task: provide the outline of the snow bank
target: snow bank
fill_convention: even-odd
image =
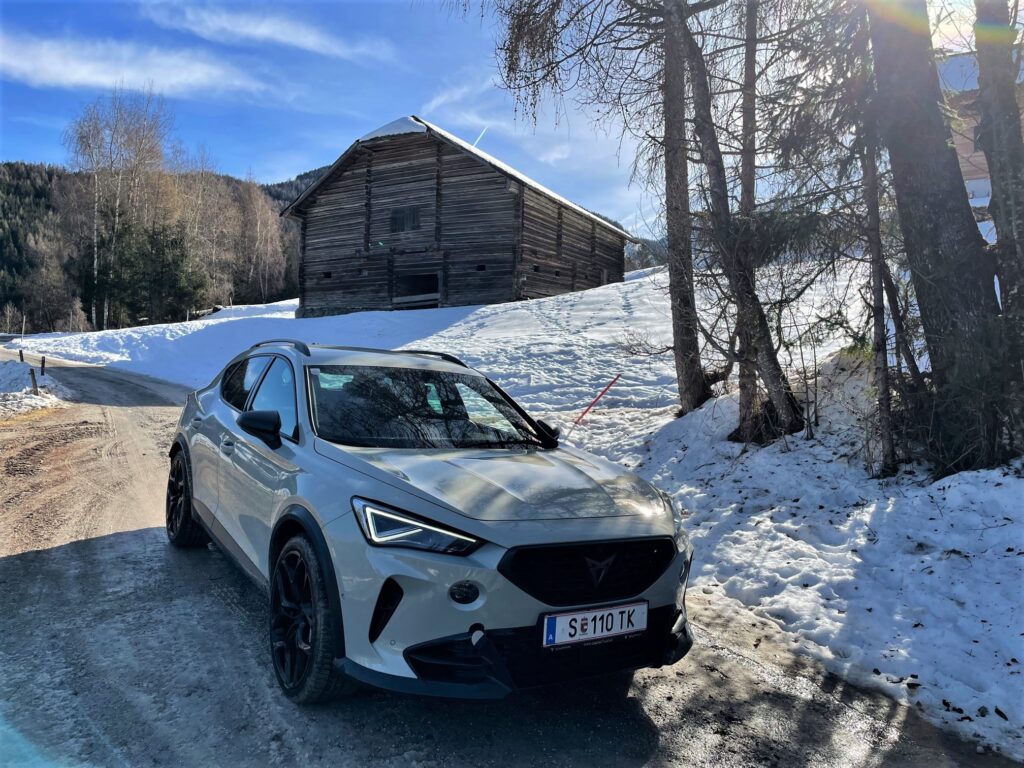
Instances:
[[[230,357],[262,338],[295,337],[309,342],[448,350],[490,374],[535,413],[566,426],[617,372],[623,377],[569,440],[626,464],[671,493],[688,512],[697,552],[693,586],[738,601],[793,634],[795,649],[821,659],[829,669],[857,683],[877,687],[963,734],[1022,758],[1024,619],[1019,603],[1024,581],[1024,534],[1020,509],[1024,488],[1019,469],[961,474],[929,486],[923,473],[912,469],[890,482],[875,482],[864,468],[872,406],[864,361],[839,352],[845,340],[822,332],[814,348],[785,361],[790,370],[819,362],[821,423],[814,437],[793,436],[766,448],[747,451],[723,439],[736,422],[736,402],[724,395],[683,419],[672,419],[676,395],[672,362],[668,356],[633,356],[621,344],[628,335],[644,337],[655,347],[668,343],[671,328],[664,270],[645,270],[618,284],[547,299],[493,306],[364,313],[328,318],[294,319],[295,302],[228,309],[194,322],[87,334],[33,336],[22,342],[28,350],[127,369],[193,386],[205,385]],[[857,292],[864,275],[850,271],[819,280],[786,320],[799,328],[826,313],[831,299],[842,298],[852,323],[863,308]]]
[[[60,406],[69,393],[67,389],[55,381],[52,376],[39,376],[37,370],[38,396],[32,393],[30,366],[25,363],[2,360],[0,364],[0,419],[37,408]]]
[[[929,719],[1017,758],[1024,756],[1024,666],[1024,610],[1020,607],[1024,586],[1024,466],[955,475],[933,484],[915,467],[886,483],[870,479],[863,467],[864,432],[869,410],[868,362],[840,354],[825,366],[821,422],[812,440],[799,435],[750,452],[723,439],[734,426],[738,410],[732,397],[719,398],[681,420],[664,411],[625,411],[606,413],[587,430],[589,446],[627,465],[669,492],[688,514],[687,526],[695,545],[694,588],[735,599],[794,636],[794,649],[821,660],[827,669],[856,684],[876,688],[919,709]]]

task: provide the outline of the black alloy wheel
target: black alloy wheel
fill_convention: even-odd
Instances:
[[[187,466],[183,453],[179,452],[172,458],[166,493],[166,531],[169,541],[174,545],[180,547],[193,547],[206,543],[205,533],[192,515],[191,491]]]
[[[287,690],[296,689],[302,684],[310,668],[316,640],[316,620],[309,566],[298,548],[284,552],[275,568],[271,599],[271,637],[274,665],[282,685]]]
[[[336,663],[335,654],[342,631],[340,614],[332,610],[328,598],[327,584],[317,552],[305,535],[299,534],[287,541],[276,556],[270,584],[270,644],[275,675],[284,694],[298,704],[314,704],[350,694],[357,688],[356,682],[343,673]]]

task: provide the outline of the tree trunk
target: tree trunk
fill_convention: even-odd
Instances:
[[[687,130],[686,121],[686,65],[678,28],[686,23],[682,16],[681,0],[667,0],[665,4],[665,51],[663,92],[665,191],[669,287],[672,318],[673,345],[681,415],[694,410],[711,397],[711,390],[702,368],[698,335],[698,322],[693,285],[692,230],[689,191]]]
[[[986,275],[984,246],[973,217],[948,126],[944,121],[925,0],[892,0],[894,10],[883,12],[876,5],[868,4],[878,90],[881,135],[889,151],[899,217],[930,357],[935,388],[935,421],[929,436],[936,461],[946,472],[996,463],[1000,442],[997,416],[1005,375],[994,289],[990,275]]]
[[[887,330],[885,319],[884,280],[885,264],[881,238],[877,160],[877,144],[874,139],[872,126],[864,130],[868,134],[861,158],[863,196],[867,213],[867,236],[871,267],[874,374],[879,415],[879,433],[882,453],[878,475],[885,477],[893,475],[896,470],[896,460],[893,436],[891,404],[888,369]]]
[[[754,234],[754,213],[756,197],[756,140],[757,22],[758,0],[745,0],[744,62],[741,101],[741,123],[739,229],[736,245],[739,268],[744,271],[752,287],[756,290],[756,284],[752,250]],[[751,335],[745,314],[737,314],[737,329],[739,344],[739,424],[732,438],[745,443],[755,439],[757,434],[757,378],[752,353]]]
[[[915,390],[919,393],[925,393],[927,386],[919,366],[914,352],[910,345],[905,328],[902,306],[897,289],[887,265],[883,259],[881,264],[883,285],[893,322],[895,334],[895,344],[906,366]]]
[[[94,187],[93,204],[93,225],[92,229],[93,261],[92,269],[93,281],[93,287],[90,305],[90,320],[94,330],[98,330],[97,319],[97,298],[99,287],[98,281],[99,267],[99,247],[98,243],[99,237],[98,229],[99,225],[99,181],[98,170],[94,169],[93,174]]]
[[[694,106],[694,124],[703,162],[707,170],[709,183],[710,219],[715,243],[737,311],[737,326],[746,328],[749,334],[750,351],[774,409],[777,428],[784,433],[798,432],[803,426],[802,415],[777,357],[768,323],[750,276],[738,261],[732,219],[729,207],[728,186],[723,158],[714,121],[708,71],[701,50],[685,24],[680,32],[690,75]]]
[[[995,250],[1001,300],[1002,317],[1012,401],[1008,406],[1012,427],[1016,441],[1024,441],[1024,142],[1022,138],[1020,113],[1016,98],[1016,82],[1020,63],[1014,60],[1015,27],[1011,25],[1007,0],[975,0],[977,18],[975,28],[979,87],[977,103],[981,114],[981,144],[989,170],[992,190],[990,208],[997,235]]]

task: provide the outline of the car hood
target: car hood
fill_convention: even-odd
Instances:
[[[397,484],[418,495],[428,495],[468,517],[484,521],[500,521],[666,515],[665,507],[652,486],[632,473],[610,462],[571,448],[561,447],[553,450],[519,449],[424,450],[356,448],[327,445],[327,450],[319,450],[330,458],[331,448],[364,464],[364,471],[392,478],[389,484]]]

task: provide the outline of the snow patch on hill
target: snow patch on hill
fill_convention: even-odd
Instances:
[[[194,322],[85,334],[52,334],[26,338],[22,346],[35,352],[121,368],[193,386],[205,386],[230,357],[263,338],[291,337],[321,343],[448,350],[489,374],[533,412],[567,428],[578,413],[619,372],[623,377],[568,440],[625,464],[669,492],[686,511],[697,554],[692,587],[738,601],[792,634],[794,649],[822,660],[829,669],[859,684],[877,687],[917,708],[930,719],[1019,758],[1024,757],[1024,679],[1024,614],[1019,601],[1024,585],[1023,467],[960,474],[932,484],[918,467],[884,483],[871,478],[865,466],[871,447],[871,394],[866,360],[840,351],[846,342],[837,332],[817,334],[814,346],[794,349],[784,361],[791,372],[817,361],[820,421],[812,435],[793,435],[766,448],[747,450],[724,439],[737,420],[733,396],[721,396],[683,419],[672,418],[677,395],[670,356],[636,356],[624,350],[624,338],[639,334],[656,347],[669,343],[671,325],[663,269],[630,274],[623,283],[546,299],[500,305],[397,312],[368,312],[328,318],[295,319],[296,301],[228,309]],[[818,280],[786,317],[795,329],[826,315],[838,297],[852,326],[864,312],[858,293],[864,274],[854,270]],[[711,303],[698,297],[708,318]]]
[[[70,394],[66,388],[55,381],[52,376],[40,376],[37,370],[38,394],[33,394],[31,381],[30,366],[24,362],[2,360],[0,364],[0,420],[16,414],[43,407],[59,407]]]

